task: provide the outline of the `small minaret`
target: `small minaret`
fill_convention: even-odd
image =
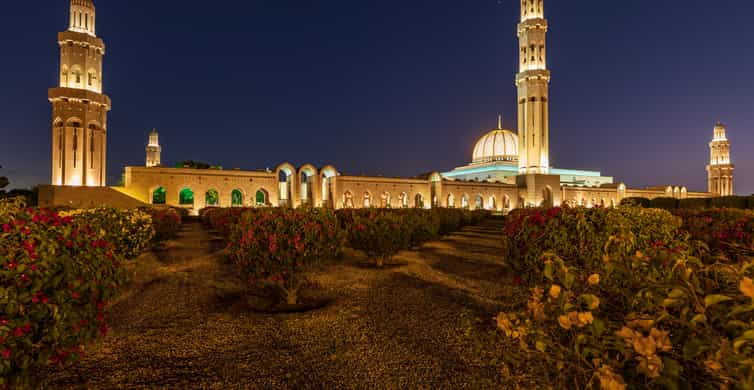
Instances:
[[[159,136],[155,128],[149,133],[149,140],[148,144],[146,148],[146,167],[156,167],[161,165],[161,148],[159,144]]]
[[[730,154],[730,143],[726,136],[726,127],[722,124],[719,121],[714,128],[714,136],[709,145],[710,149],[710,163],[707,167],[708,177],[708,192],[713,193],[719,196],[726,196],[733,195],[734,188],[733,185],[733,173],[735,166],[731,163]]]
[[[96,36],[96,12],[92,0],[70,0],[69,29],[58,34],[57,39],[60,50],[60,76],[58,86],[48,90],[48,99],[52,105],[52,167],[51,184],[71,186],[106,186],[107,115],[111,108],[110,98],[103,93],[103,70],[102,66],[105,47],[104,42]]]
[[[547,68],[546,53],[546,34],[548,30],[548,24],[544,12],[544,0],[521,0],[521,21],[518,25],[517,31],[519,40],[520,52],[519,72],[516,76],[516,83],[518,90],[518,123],[519,145],[519,174],[548,174],[550,169],[549,152],[549,83],[552,76]]]

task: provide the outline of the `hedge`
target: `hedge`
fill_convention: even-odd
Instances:
[[[28,388],[38,386],[43,367],[50,365],[74,364],[83,354],[85,345],[105,335],[109,331],[104,312],[109,302],[116,296],[118,289],[126,278],[121,266],[123,258],[110,240],[111,236],[100,226],[85,219],[63,216],[52,210],[21,208],[21,204],[13,202],[0,202],[0,304],[3,308],[0,326],[0,387]]]
[[[495,320],[500,333],[525,352],[507,352],[506,360],[520,360],[525,365],[536,359],[545,362],[549,372],[540,385],[555,388],[590,388],[615,389],[638,388],[752,388],[754,384],[754,289],[752,257],[726,252],[701,260],[694,253],[693,239],[681,227],[680,220],[664,210],[623,209],[533,210],[516,213],[509,223],[506,240],[521,250],[518,257],[507,259],[532,272],[527,278],[529,295],[528,302],[516,309],[500,313]],[[718,215],[696,216],[703,223],[709,217],[714,225]],[[743,224],[742,230],[747,236],[752,234],[752,224]],[[618,240],[621,250],[612,250]]]

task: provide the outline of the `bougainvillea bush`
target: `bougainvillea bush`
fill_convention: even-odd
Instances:
[[[200,215],[204,223],[225,237],[229,237],[232,228],[239,220],[242,214],[253,213],[258,209],[234,207],[235,208],[206,208],[200,211]]]
[[[84,220],[58,214],[52,210],[20,208],[20,204],[0,203],[0,329],[0,387],[23,388],[33,386],[40,378],[40,371],[44,366],[69,364],[78,360],[84,353],[84,346],[106,334],[108,330],[104,312],[107,303],[114,298],[119,287],[124,281],[124,273],[120,269],[121,258],[103,229]]]
[[[754,212],[750,210],[732,209],[711,209],[709,210],[675,210],[673,214],[681,217],[683,222],[682,229],[690,234],[692,239],[702,244],[698,254],[701,258],[722,256],[734,260],[744,261],[749,253],[754,252]]]
[[[524,277],[542,270],[541,256],[550,250],[570,262],[580,265],[599,263],[607,256],[615,256],[622,257],[655,245],[684,246],[685,242],[677,240],[677,232],[682,220],[663,210],[626,207],[616,209],[598,208],[565,208],[521,209],[511,212],[506,220],[503,242],[505,260]]]
[[[252,287],[259,285],[271,285],[278,289],[282,298],[289,304],[296,304],[298,300],[298,292],[304,281],[303,274],[309,267],[337,257],[342,249],[344,238],[334,212],[327,209],[267,209],[247,210],[241,213],[238,222],[232,225],[228,247],[231,259],[238,267],[242,277]]]
[[[159,242],[175,238],[181,225],[182,219],[180,212],[173,208],[157,208],[148,207],[146,208],[140,209],[152,217],[152,221],[155,232],[154,241]]]
[[[555,388],[593,388],[612,389],[645,388],[695,389],[710,388],[754,388],[754,283],[751,278],[754,268],[750,252],[743,251],[733,258],[722,256],[704,261],[697,257],[689,235],[675,222],[661,214],[645,215],[634,209],[604,210],[563,210],[526,211],[509,223],[518,223],[527,233],[545,231],[553,235],[565,222],[568,229],[584,234],[592,230],[602,241],[571,235],[573,242],[556,245],[549,240],[533,241],[525,248],[538,258],[538,266],[529,266],[528,287],[530,295],[526,306],[497,315],[497,325],[504,337],[517,344],[528,361],[542,361],[551,369],[541,381]],[[603,235],[596,229],[588,230],[589,225],[617,220],[624,227],[607,229],[611,234]],[[659,240],[669,230],[673,239]],[[617,251],[610,247],[616,241],[622,243]],[[584,248],[580,254],[573,248]]]
[[[377,267],[381,267],[402,249],[408,248],[411,244],[411,231],[412,227],[405,223],[405,216],[395,213],[385,212],[375,209],[367,209],[363,212],[352,214],[351,227],[348,233],[348,242],[352,248],[364,251],[374,260]]]
[[[137,209],[127,210],[122,210],[106,207],[88,209],[79,209],[60,212],[62,216],[71,216],[76,220],[102,230],[106,238],[114,247],[116,252],[127,259],[135,258],[145,251],[151,243],[155,233],[152,216],[145,212]]]

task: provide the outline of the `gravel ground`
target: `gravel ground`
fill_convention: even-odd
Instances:
[[[513,300],[512,279],[499,256],[500,222],[490,221],[421,247],[420,251],[402,252],[396,259],[405,265],[384,270],[369,269],[359,265],[366,260],[359,252],[347,251],[343,260],[313,272],[312,279],[324,293],[335,298],[329,305],[306,313],[268,314],[253,312],[244,301],[243,288],[232,268],[217,251],[217,241],[196,222],[185,224],[177,240],[166,243],[166,248],[137,258],[133,283],[108,312],[113,331],[103,342],[91,347],[88,356],[79,364],[50,374],[48,388],[211,388],[216,389],[269,388],[516,388],[509,375],[503,376],[494,356],[500,356],[498,342],[485,342],[484,335],[494,335],[494,315]]]

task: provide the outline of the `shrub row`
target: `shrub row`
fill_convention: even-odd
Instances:
[[[457,209],[383,209],[372,208],[370,209],[342,209],[337,211],[338,216],[341,226],[347,233],[347,241],[349,246],[355,249],[362,250],[375,260],[376,264],[380,267],[401,250],[410,249],[441,236],[458,230],[464,226],[476,223],[489,216],[489,212],[479,211],[468,211]]]
[[[147,249],[155,236],[155,229],[151,215],[139,209],[127,210],[121,210],[105,207],[88,209],[79,209],[59,212],[63,216],[70,216],[81,222],[102,230],[108,242],[112,243],[117,253],[127,259],[135,258]]]
[[[144,212],[150,215],[152,219],[152,223],[155,231],[154,240],[158,242],[173,239],[175,238],[181,225],[183,217],[182,209],[168,208],[160,208],[146,207],[141,209]]]
[[[506,248],[512,251],[509,260],[530,273],[526,279],[531,292],[525,308],[498,314],[497,326],[507,338],[517,341],[525,352],[542,360],[555,369],[547,385],[559,388],[588,388],[597,384],[604,389],[647,388],[752,388],[754,384],[754,285],[750,250],[735,245],[714,254],[698,249],[695,239],[714,244],[716,233],[740,229],[742,236],[732,235],[736,240],[751,243],[751,212],[727,211],[707,213],[683,213],[682,219],[662,210],[623,208],[612,210],[598,209],[526,210],[513,213],[506,227]]]
[[[83,355],[83,347],[108,332],[104,311],[106,306],[115,296],[125,277],[120,265],[124,258],[110,239],[114,237],[102,227],[102,220],[64,216],[50,210],[22,208],[21,204],[14,202],[0,203],[0,305],[3,309],[0,319],[0,387],[14,387],[23,388],[36,386],[42,367],[49,365],[61,365],[75,361]]]
[[[621,201],[621,205],[636,206],[640,206],[646,208],[657,208],[669,210],[678,209],[700,209],[721,208],[754,209],[754,196],[724,196],[726,197],[706,198],[695,198],[679,199],[667,197],[663,197],[651,199],[639,197],[626,198]]]
[[[730,209],[690,210],[678,209],[671,212],[683,220],[682,233],[689,235],[694,245],[694,254],[708,262],[714,261],[721,258],[730,261],[742,262],[754,252],[754,212],[748,210]]]
[[[299,290],[304,281],[302,274],[307,268],[338,256],[343,246],[343,236],[334,212],[326,209],[296,209],[276,208],[274,209],[248,209],[241,211],[234,210],[230,215],[237,216],[236,222],[230,225],[229,246],[230,258],[238,267],[242,277],[252,287],[259,285],[272,285],[278,289],[282,298],[289,304],[297,303]]]

